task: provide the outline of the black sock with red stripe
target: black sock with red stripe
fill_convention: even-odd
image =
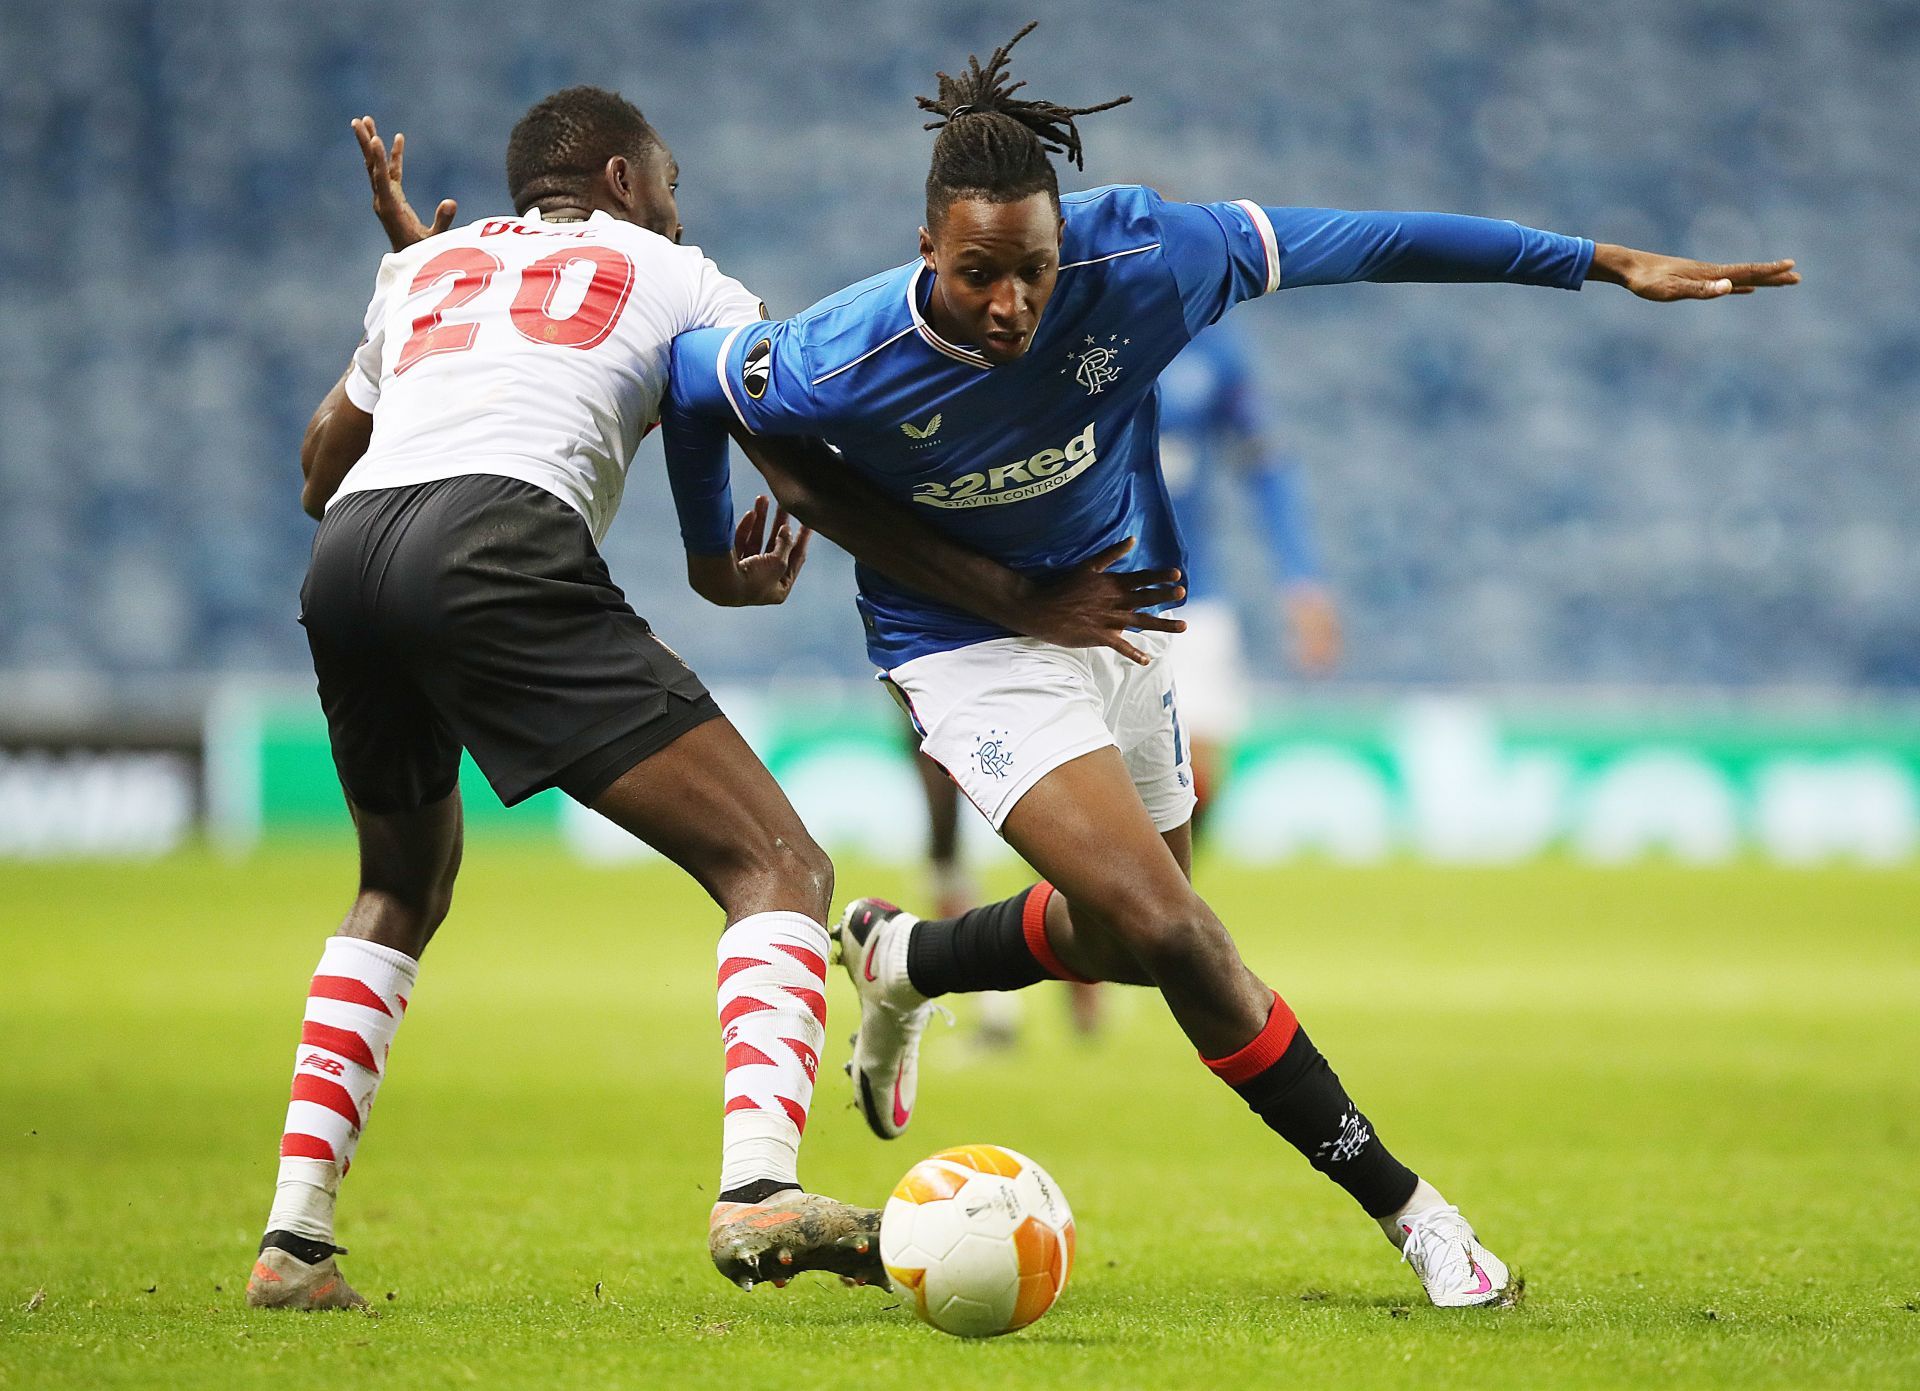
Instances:
[[[969,910],[955,918],[924,920],[915,926],[908,941],[907,976],[916,990],[929,998],[950,993],[1017,990],[1049,978],[1074,979],[1054,955],[1045,935],[1045,911],[1055,890],[1044,881],[1002,901]]]
[[[1277,993],[1266,1025],[1250,1043],[1225,1058],[1201,1060],[1236,1092],[1266,1124],[1306,1157],[1312,1166],[1345,1189],[1375,1219],[1396,1212],[1408,1202],[1418,1182],[1418,1176],[1392,1156],[1347,1093],[1327,1061],[1299,1026],[1292,1011]]]

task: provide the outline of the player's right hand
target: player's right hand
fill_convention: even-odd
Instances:
[[[1788,287],[1801,282],[1792,259],[1756,263],[1712,263],[1642,251],[1613,244],[1598,243],[1589,269],[1588,278],[1619,284],[1641,298],[1658,302],[1717,298],[1729,295],[1748,295],[1760,288]]]
[[[786,600],[805,562],[811,530],[803,526],[795,532],[787,509],[778,507],[770,532],[767,527],[769,499],[761,494],[737,524],[731,560],[735,571],[734,603],[744,606],[781,604]]]
[[[457,201],[446,198],[439,203],[431,227],[422,222],[406,198],[402,185],[404,133],[396,133],[390,156],[371,116],[362,116],[351,123],[364,157],[373,197],[373,208],[395,252],[449,229],[457,211]]]
[[[1113,573],[1109,568],[1134,548],[1135,538],[1128,537],[1087,560],[1064,575],[1036,583],[1034,593],[1024,607],[1023,631],[1048,642],[1068,648],[1109,647],[1142,666],[1151,659],[1126,637],[1129,629],[1178,633],[1186,630],[1184,621],[1145,612],[1149,608],[1181,601],[1186,594],[1178,568]]]

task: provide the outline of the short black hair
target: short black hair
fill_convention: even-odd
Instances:
[[[507,146],[506,171],[510,197],[518,214],[544,200],[558,196],[580,196],[612,157],[640,158],[662,142],[635,104],[607,89],[583,85],[558,90],[532,106],[514,127]]]
[[[1058,183],[1048,152],[1062,153],[1078,167],[1084,168],[1083,152],[1075,118],[1129,103],[1130,95],[1085,108],[1071,108],[1040,100],[1015,99],[1012,95],[1026,83],[1007,83],[1006,65],[1012,48],[1038,25],[1032,20],[995,51],[986,65],[970,54],[968,70],[957,78],[937,72],[938,96],[916,98],[919,107],[940,117],[923,128],[938,131],[926,184],[927,226],[935,228],[952,202],[963,196],[998,203],[1015,202],[1044,191],[1058,208]]]

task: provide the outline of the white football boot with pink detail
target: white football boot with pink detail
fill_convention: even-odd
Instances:
[[[848,904],[836,928],[836,946],[861,1001],[861,1021],[847,1068],[857,1104],[873,1132],[882,1139],[898,1138],[910,1123],[917,1087],[919,1044],[934,1006],[912,986],[906,967],[908,937],[920,919],[883,900],[863,897]]]
[[[1400,1217],[1398,1239],[1403,1259],[1420,1278],[1430,1301],[1436,1307],[1450,1308],[1510,1305],[1519,1301],[1524,1284],[1512,1275],[1507,1266],[1483,1246],[1457,1207],[1445,1203]]]

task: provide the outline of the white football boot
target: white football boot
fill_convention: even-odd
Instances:
[[[898,1138],[909,1125],[916,1093],[918,1056],[921,1039],[934,1006],[912,986],[906,971],[907,935],[920,919],[883,900],[863,897],[848,904],[836,927],[838,954],[850,977],[861,1001],[861,1021],[847,1068],[858,1105],[873,1132],[882,1139]]]
[[[1397,1239],[1404,1260],[1420,1278],[1430,1302],[1437,1307],[1450,1308],[1510,1305],[1519,1301],[1523,1287],[1502,1261],[1481,1245],[1470,1225],[1455,1206],[1444,1203],[1401,1217]]]

